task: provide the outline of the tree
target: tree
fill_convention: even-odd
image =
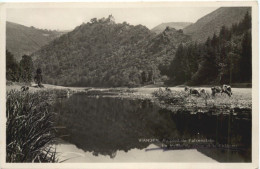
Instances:
[[[19,66],[15,59],[14,58],[13,54],[11,53],[7,50],[6,51],[6,79],[12,81],[19,81]]]
[[[240,23],[238,28],[240,32],[241,30],[241,32],[247,30],[251,28],[251,17],[249,13],[247,12],[244,17],[242,21]]]
[[[251,82],[252,78],[252,59],[251,24],[251,16],[247,13],[242,21],[237,24],[233,24],[232,28],[222,27],[218,35],[214,34],[212,37],[208,37],[205,42],[198,45],[195,43],[186,44],[185,46],[179,46],[175,55],[175,57],[172,61],[169,69],[166,71],[161,68],[162,72],[169,76],[170,80],[169,82],[173,82],[175,84],[181,84],[186,83],[195,85],[196,84],[226,84],[246,82]]]
[[[92,18],[91,21],[91,23],[97,23],[97,18]]]
[[[142,84],[146,84],[144,83],[148,82],[148,76],[149,76],[148,72],[144,71],[143,70],[141,74]]]
[[[251,33],[247,32],[246,32],[243,37],[242,44],[242,49],[240,66],[240,73],[242,82],[251,82],[252,78],[252,50]]]
[[[169,76],[171,81],[175,84],[181,84],[185,82],[186,80],[184,66],[185,68],[184,61],[185,49],[183,45],[184,44],[181,44],[179,45],[174,58],[170,65],[169,72]]]
[[[216,47],[218,43],[218,39],[215,33],[214,34],[212,38],[211,43],[211,44],[214,49]]]
[[[222,41],[226,40],[230,40],[231,36],[229,29],[227,28],[223,25],[221,28],[219,35],[219,40]]]
[[[31,82],[32,78],[32,74],[34,69],[33,64],[32,58],[29,56],[28,55],[24,55],[22,58],[22,60],[20,62],[20,77],[23,82]]]
[[[38,85],[38,87],[42,87],[42,72],[41,68],[37,68],[36,73],[36,77],[35,75],[34,80]]]

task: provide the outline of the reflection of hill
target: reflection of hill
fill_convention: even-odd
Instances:
[[[84,95],[74,95],[66,102],[57,104],[55,107],[60,109],[60,122],[67,127],[70,136],[68,141],[73,143],[85,151],[93,151],[95,155],[98,153],[112,156],[118,150],[122,150],[127,151],[133,148],[143,149],[149,145],[149,143],[140,143],[137,139],[145,138],[172,137],[177,136],[176,132],[167,132],[168,130],[177,131],[171,121],[166,121],[164,116],[160,116],[157,112],[159,110],[148,101],[121,100],[116,98],[99,98],[99,99],[87,97]]]
[[[202,139],[204,138],[216,140],[222,144],[230,143],[245,147],[250,147],[251,143],[249,138],[251,134],[250,121],[246,122],[237,121],[235,117],[231,117],[230,132],[228,129],[228,116],[215,116],[204,114],[196,114],[192,115],[184,112],[174,114],[172,112],[160,109],[148,100],[137,100],[103,97],[97,98],[78,93],[72,96],[68,100],[58,101],[54,106],[54,110],[59,115],[57,120],[60,125],[66,126],[66,133],[70,136],[63,138],[67,141],[74,144],[79,148],[85,151],[93,152],[94,156],[99,154],[106,155],[115,156],[117,150],[122,150],[126,152],[134,148],[142,149],[147,147],[151,143],[139,142],[139,139],[157,139],[161,141],[164,139],[174,140],[175,139]],[[207,154],[210,158],[212,156]]]

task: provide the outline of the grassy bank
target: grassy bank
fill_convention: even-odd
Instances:
[[[214,97],[209,94],[202,94],[201,96],[191,95],[184,91],[180,90],[165,90],[160,88],[152,93],[154,97],[154,102],[163,108],[170,110],[174,112],[181,111],[187,111],[195,113],[200,112],[210,112],[218,114],[222,113],[224,114],[242,112],[251,112],[252,106],[252,99],[250,93],[244,93],[236,91],[236,92],[231,98],[225,94],[219,94]]]
[[[54,117],[54,113],[50,111],[50,106],[51,98],[49,93],[44,91],[35,92],[35,93],[16,91],[18,90],[12,90],[7,92],[6,109],[6,115],[7,119],[6,126],[6,161],[9,162],[57,162],[56,149],[50,145],[55,141],[55,133],[53,121]]]

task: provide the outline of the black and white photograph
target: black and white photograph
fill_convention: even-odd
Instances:
[[[181,3],[167,2],[103,3],[2,3],[1,27],[5,28],[1,57],[4,70],[3,89],[1,99],[5,108],[1,116],[1,137],[2,142],[1,157],[6,165],[31,163],[88,164],[103,164],[103,168],[112,163],[173,164],[177,163],[194,164],[247,164],[252,168],[258,168],[258,79],[258,11],[257,2],[243,2],[238,3],[190,2]]]

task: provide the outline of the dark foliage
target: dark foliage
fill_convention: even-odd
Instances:
[[[23,56],[21,61],[18,63],[14,58],[13,54],[7,50],[6,51],[6,78],[8,81],[17,82],[31,82],[32,80],[33,73],[34,69],[33,62],[31,56],[25,55]],[[39,71],[37,69],[36,75],[37,73],[36,78],[37,76],[39,81],[40,79],[41,81],[42,77],[38,75]]]
[[[34,78],[35,83],[37,83],[40,88],[42,85],[42,72],[41,68],[37,68],[36,72],[36,76]]]
[[[25,55],[23,57],[22,55],[22,60],[20,62],[20,77],[21,81],[26,82],[31,82],[32,78],[33,70],[34,72],[33,62],[31,56]]]
[[[241,22],[235,24],[230,28],[222,27],[218,36],[215,33],[212,38],[209,37],[205,43],[200,44],[192,43],[184,45],[179,45],[175,57],[172,61],[168,71],[164,71],[170,78],[169,83],[174,84],[181,84],[186,83],[195,85],[204,84],[210,84],[239,83],[244,82],[251,83],[252,77],[252,59],[251,24],[251,16],[247,12],[244,18]]]
[[[19,64],[17,62],[14,58],[13,54],[11,54],[7,49],[6,51],[6,79],[10,81],[19,81]]]
[[[127,86],[131,87],[136,86],[150,84],[161,80],[160,72],[158,68],[158,64],[164,66],[168,64],[173,57],[178,44],[181,42],[186,42],[191,39],[180,31],[171,28],[157,35],[144,26],[140,25],[135,26],[124,23],[116,25],[111,16],[107,19],[103,18],[99,19],[93,18],[91,22],[80,25],[72,31],[62,36],[32,55],[36,58],[35,63],[37,67],[40,65],[43,71],[44,82],[57,85],[74,86],[104,86],[108,87]]]

